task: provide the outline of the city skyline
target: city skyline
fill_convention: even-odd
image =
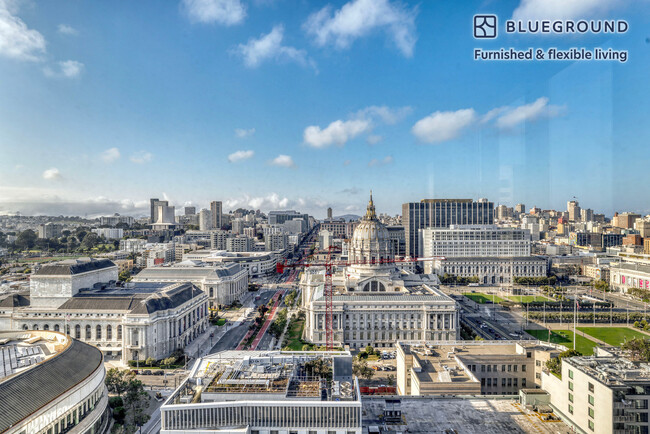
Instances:
[[[203,2],[138,3],[127,9],[110,9],[94,4],[67,4],[0,1],[0,20],[8,26],[0,38],[10,41],[0,48],[0,97],[5,102],[0,109],[0,213],[67,215],[146,215],[150,197],[159,197],[178,207],[209,208],[209,201],[222,200],[224,209],[296,209],[320,217],[332,206],[335,215],[363,213],[367,191],[374,189],[378,210],[394,216],[403,203],[429,198],[487,198],[497,204],[560,209],[575,195],[583,206],[610,216],[617,211],[650,212],[648,193],[638,188],[638,175],[648,163],[646,147],[649,87],[645,73],[650,65],[650,46],[642,24],[650,14],[641,1],[626,4],[598,1],[569,10],[557,5],[552,15],[537,1],[440,3],[364,2],[299,3],[290,9],[283,1],[230,1],[231,9],[196,8]],[[629,31],[622,35],[539,36],[505,35],[490,43],[472,39],[471,20],[476,13],[495,13],[501,18],[621,18],[629,21]],[[506,63],[473,61],[474,47],[529,46],[626,48],[630,53],[628,62],[566,62]]]

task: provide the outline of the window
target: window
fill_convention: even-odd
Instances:
[[[574,396],[571,392],[570,394],[569,392],[568,397],[569,402],[573,403],[574,401]]]
[[[487,365],[487,372],[491,372],[491,365]]]
[[[511,372],[512,368],[512,365],[508,365],[508,372]]]
[[[502,378],[502,387],[505,387],[506,385],[506,378]]]
[[[522,372],[526,372],[526,365],[522,365],[522,369],[521,370]]]
[[[569,390],[573,391],[574,390],[573,387],[573,382],[569,381],[568,384]]]
[[[568,375],[570,379],[573,379],[574,377],[573,371],[570,368],[568,371]]]
[[[588,395],[588,401],[590,405],[594,405],[594,396],[592,395]]]
[[[484,387],[485,385],[485,378],[481,378],[481,386]]]
[[[591,420],[589,420],[588,425],[590,430],[593,431],[594,431],[594,422]]]
[[[522,378],[522,382],[521,383],[522,387],[526,387],[526,378]]]
[[[112,340],[112,327],[111,325],[107,325],[106,330],[106,336],[107,340]]]
[[[588,388],[589,392],[593,393],[594,391],[594,387],[593,383],[588,383]]]
[[[591,418],[594,418],[594,409],[591,407],[588,408],[588,413]]]
[[[481,372],[485,372],[485,365],[481,365]]]
[[[512,386],[512,378],[508,378],[507,381],[507,386],[510,387]]]
[[[516,372],[518,371],[518,365],[513,365],[513,371]]]
[[[117,327],[117,339],[120,340],[122,339],[122,327],[123,326],[119,325]]]
[[[91,327],[92,326],[88,325],[86,327],[85,339],[87,340],[91,340]]]
[[[514,378],[513,381],[513,386],[516,387],[518,386],[518,378]]]
[[[502,365],[501,368],[502,366],[502,372],[505,372],[506,368],[506,365]]]
[[[77,324],[75,327],[75,338],[77,339],[81,339],[81,329],[80,325]]]
[[[570,403],[568,406],[568,412],[571,414],[573,414],[573,407]]]
[[[100,340],[102,337],[102,332],[101,327],[102,326],[98,325],[96,327],[96,340]]]

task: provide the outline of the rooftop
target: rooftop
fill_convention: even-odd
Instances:
[[[50,263],[43,265],[39,270],[34,273],[34,276],[62,276],[79,274],[102,269],[116,267],[116,266],[112,261],[105,259],[83,258],[76,259],[70,259],[58,262]]]
[[[0,414],[0,433],[5,431],[45,406],[65,392],[73,388],[102,365],[102,353],[96,348],[56,332],[30,331],[28,332],[0,332],[0,347],[2,354],[4,364],[3,371],[5,375],[0,378],[0,394],[2,404]]]
[[[341,401],[359,401],[357,386],[351,375],[352,358],[349,352],[343,351],[319,352],[251,351],[225,351],[204,357],[196,362],[188,378],[170,398],[166,404],[179,404],[203,402],[215,402],[239,400],[286,400]]]
[[[598,347],[594,356],[587,356],[573,357],[569,359],[565,359],[569,365],[581,371],[608,386],[622,386],[642,382],[647,384],[650,380],[650,364],[643,362],[633,361],[626,357],[623,351],[616,347]]]
[[[126,311],[137,314],[151,313],[178,307],[195,297],[206,294],[190,282],[180,283],[173,283],[139,282],[125,287],[110,286],[102,288],[84,290],[69,299],[58,308],[62,310],[93,310],[100,311],[113,310]]]

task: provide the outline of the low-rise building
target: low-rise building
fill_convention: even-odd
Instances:
[[[555,413],[568,425],[578,433],[609,433],[620,434],[648,432],[650,426],[648,420],[650,385],[650,366],[646,363],[631,360],[617,348],[597,348],[593,356],[562,358],[561,373],[559,377],[548,371],[542,372],[542,388],[550,394],[551,399],[550,403]]]
[[[457,341],[442,345],[411,345],[400,343],[396,344],[397,382],[398,394],[419,396],[432,395],[517,395],[520,389],[540,387],[542,370],[548,360],[563,351],[555,346],[536,341],[531,342],[521,341]]]
[[[650,265],[635,263],[630,263],[622,262],[622,263],[610,266],[610,287],[615,290],[626,293],[631,288],[650,289]]]
[[[209,264],[197,261],[185,261],[172,266],[154,267],[145,269],[133,277],[133,282],[164,282],[175,283],[190,282],[202,289],[208,296],[210,307],[216,307],[220,305],[228,305],[240,300],[247,293],[249,276],[247,271],[237,263]]]
[[[480,283],[487,284],[513,284],[516,277],[543,277],[547,276],[548,263],[546,259],[542,257],[528,256],[526,257],[467,257],[438,259],[425,262],[425,264],[430,264],[431,271],[441,276],[445,274],[452,275],[459,277],[478,277]],[[427,265],[425,265],[425,273],[427,270]]]
[[[98,349],[60,333],[39,331],[0,331],[0,382],[0,432],[8,434],[56,433],[89,434],[104,433],[111,418],[108,408],[108,394],[104,383],[105,375],[102,354]]]
[[[124,287],[114,286],[117,279],[117,268],[111,261],[86,258],[59,262],[46,265],[32,275],[29,292],[9,294],[0,299],[0,330],[48,330],[65,332],[74,338],[95,346],[107,355],[124,361],[149,358],[162,359],[178,348],[182,348],[207,329],[208,295],[191,283],[129,283]]]
[[[205,262],[210,264],[231,263],[236,263],[246,270],[251,278],[266,276],[271,275],[276,273],[277,261],[281,259],[286,251],[266,252],[229,252],[222,250],[211,250],[209,251],[199,251],[186,253],[183,257],[183,261],[188,260]]]
[[[240,351],[225,351],[198,359],[187,378],[165,402],[161,408],[161,434],[217,432],[259,434],[291,433],[300,434],[322,433],[335,434],[362,434],[362,405],[357,379],[352,377],[352,358],[349,352],[339,351],[320,352]]]

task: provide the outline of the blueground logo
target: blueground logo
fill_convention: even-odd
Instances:
[[[492,39],[497,37],[497,15],[474,15],[474,38],[481,39]]]

